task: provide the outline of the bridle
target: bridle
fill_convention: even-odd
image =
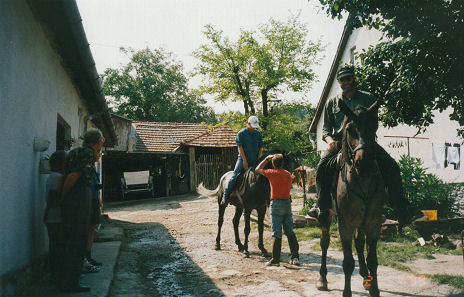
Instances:
[[[369,145],[365,143],[361,143],[359,144],[354,148],[348,138],[349,137],[345,137],[345,141],[346,141],[349,152],[348,152],[351,165],[350,168],[350,174],[354,174],[355,168],[354,163],[357,150],[358,151],[364,149],[368,149]],[[367,192],[365,193],[362,189],[361,185],[359,185],[360,194],[357,190],[353,190],[353,186],[351,186],[347,179],[346,172],[347,174],[347,167],[345,163],[342,168],[340,168],[342,172],[342,180],[347,186],[348,193],[352,193],[360,197],[364,201],[366,201],[368,197],[369,193]],[[377,191],[378,186],[378,182],[376,182],[374,193]],[[346,130],[345,133],[349,133]]]
[[[356,152],[363,149],[367,149],[368,147],[369,146],[365,143],[358,144],[354,149],[352,145],[351,144],[351,140],[350,142],[347,136],[345,140],[347,143],[347,144],[349,151],[349,155],[350,163],[353,164],[354,164]],[[345,133],[349,134],[347,131]]]

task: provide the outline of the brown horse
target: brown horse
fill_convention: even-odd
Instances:
[[[376,146],[375,137],[377,126],[377,119],[378,101],[368,108],[358,107],[353,111],[348,108],[344,102],[340,99],[339,106],[345,116],[341,154],[341,156],[332,194],[336,198],[335,205],[337,211],[339,232],[344,254],[343,269],[345,276],[344,297],[352,296],[351,287],[351,277],[355,266],[352,251],[352,240],[354,236],[356,250],[358,255],[359,271],[364,280],[363,285],[365,289],[369,291],[370,296],[379,296],[377,277],[377,268],[378,264],[376,248],[380,233],[382,211],[387,198],[384,183],[375,156],[373,146]],[[322,259],[318,289],[323,290],[328,290],[326,277],[327,273],[326,263],[327,251],[330,241],[329,226],[322,226],[321,246],[322,250]],[[367,244],[367,258],[364,257],[364,244]]]
[[[247,257],[249,256],[248,247],[248,239],[250,231],[250,216],[253,209],[257,209],[258,219],[259,242],[258,247],[264,256],[268,255],[263,243],[264,219],[267,208],[270,202],[270,185],[268,179],[259,173],[255,172],[254,168],[250,168],[237,178],[236,187],[232,192],[230,196],[230,204],[235,205],[235,213],[233,220],[235,239],[239,251],[243,252]],[[221,177],[219,184],[215,190],[208,190],[201,183],[197,188],[197,193],[206,197],[216,198],[218,203],[218,231],[216,239],[215,249],[220,251],[221,231],[224,218],[224,213],[227,205],[221,205],[221,198],[226,186],[234,171],[229,171]],[[243,212],[245,213],[245,237],[244,244],[241,243],[238,229],[240,218]]]

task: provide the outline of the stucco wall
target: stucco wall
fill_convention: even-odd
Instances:
[[[63,68],[57,55],[51,46],[41,27],[34,18],[25,0],[2,0],[0,4],[0,126],[2,130],[2,141],[0,141],[0,186],[1,190],[0,199],[0,274],[14,271],[29,264],[32,260],[46,253],[47,245],[46,230],[42,221],[43,210],[45,206],[44,197],[45,182],[48,175],[40,174],[38,168],[40,157],[55,151],[57,118],[58,113],[71,127],[71,137],[78,139],[83,116],[87,115],[87,111],[69,77]],[[34,152],[33,145],[34,136],[47,139],[51,142],[48,151],[42,153]],[[78,108],[82,109],[82,115],[79,119]]]
[[[450,109],[441,113],[435,112],[434,124],[427,128],[426,132],[416,135],[417,129],[413,127],[402,125],[392,128],[379,127],[377,135],[379,144],[383,146],[396,160],[399,160],[400,156],[408,153],[407,139],[384,137],[387,136],[415,136],[429,139],[410,139],[409,144],[409,148],[410,156],[420,158],[428,169],[428,172],[435,174],[445,181],[450,182],[464,182],[463,166],[458,170],[454,170],[453,166],[441,169],[436,169],[432,159],[432,144],[443,146],[447,142],[452,144],[457,143],[462,143],[462,139],[457,136],[458,123],[449,119]],[[375,45],[381,36],[380,32],[373,30],[368,30],[364,28],[360,28],[353,31],[347,42],[345,50],[342,56],[342,63],[348,63],[350,60],[350,49],[355,46],[358,53],[363,49],[367,49],[371,45]],[[327,144],[321,139],[323,122],[323,114],[317,124],[317,146],[318,150],[326,150]],[[331,87],[328,98],[330,98],[342,91],[335,80]],[[464,149],[461,149],[462,156]],[[461,155],[461,162],[464,161]]]

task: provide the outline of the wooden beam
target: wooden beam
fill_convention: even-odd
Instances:
[[[190,179],[190,190],[191,192],[195,192],[197,185],[196,186],[195,167],[195,148],[193,147],[189,147],[189,169],[190,175],[189,173]]]

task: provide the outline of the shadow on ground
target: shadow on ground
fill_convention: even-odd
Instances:
[[[184,251],[164,226],[158,223],[135,223],[113,220],[112,223],[125,229],[125,240],[121,249],[118,263],[116,267],[113,283],[109,296],[225,296],[222,292],[202,270]]]

